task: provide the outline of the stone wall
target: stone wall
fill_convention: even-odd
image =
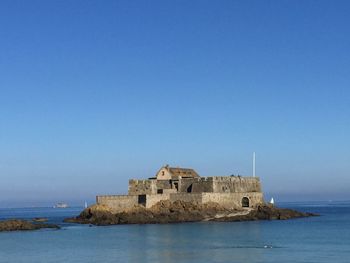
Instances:
[[[192,194],[188,193],[167,193],[169,194],[163,193],[165,194],[150,195],[146,195],[146,208],[150,208],[151,207],[160,201],[166,200],[170,200],[172,202],[179,200],[201,204],[202,202],[202,194],[200,193],[194,194],[193,192]]]
[[[200,193],[177,193],[175,194],[170,194],[170,200],[171,202],[175,202],[175,201],[179,200],[187,202],[191,202],[201,204],[202,202],[202,194]]]
[[[184,193],[193,193],[212,192],[213,190],[213,181],[211,177],[202,177],[200,178],[187,178],[181,179],[179,188],[179,192]]]
[[[157,181],[155,180],[138,180],[131,179],[129,182],[128,194],[131,195],[151,194],[157,194]]]
[[[191,186],[192,189],[192,187],[194,182],[198,182],[199,178],[185,178],[187,179],[183,179],[179,180],[179,192],[183,193],[187,193],[190,186]]]
[[[165,200],[169,200],[170,198],[170,194],[158,194],[154,195],[146,195],[146,208],[150,208],[151,207],[160,201]]]
[[[158,180],[157,179],[156,184],[157,189],[172,189],[172,185],[170,180]]]
[[[203,193],[202,196],[202,201],[203,203],[214,202],[218,203],[223,206],[227,208],[234,208],[238,209],[242,208],[242,199],[246,196],[249,200],[249,207],[256,207],[256,206],[264,203],[263,197],[263,193],[254,193],[248,192],[250,193]]]
[[[175,189],[163,189],[163,192],[164,194],[177,193],[177,190]]]
[[[219,203],[220,205],[230,209],[235,208],[239,209],[242,208],[242,198],[247,197],[249,200],[249,207],[254,207],[260,204],[264,203],[263,197],[263,193],[251,192],[246,193],[171,193],[157,194],[145,195],[145,199],[146,203],[144,207],[149,208],[151,207],[160,201],[165,200],[170,200],[172,203],[178,200],[200,204],[211,202]],[[96,199],[97,204],[103,204],[108,206],[115,213],[129,210],[139,204],[139,195],[108,195],[106,196],[97,196]]]
[[[192,190],[193,193],[200,193],[209,192],[213,192],[214,188],[213,187],[213,182],[212,178],[208,177],[202,177],[204,178],[199,178],[201,179],[197,182],[193,183]]]
[[[261,192],[261,188],[260,179],[257,177],[247,177],[233,176],[227,177],[212,177],[213,179],[213,192],[216,193],[236,193],[257,192]]]
[[[96,203],[98,204],[102,204],[108,206],[115,213],[119,212],[126,211],[133,208],[134,206],[138,204],[138,196],[136,195],[106,195],[104,196],[97,196],[96,199]]]

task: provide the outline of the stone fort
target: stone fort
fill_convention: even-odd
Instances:
[[[144,206],[146,208],[150,208],[158,202],[164,200],[168,200],[172,202],[179,200],[189,202],[194,202],[200,204],[215,202],[228,209],[233,209],[252,208],[264,203],[259,177],[225,176],[219,176],[201,177],[195,170],[186,168],[170,167],[167,165],[161,168],[154,177],[144,180],[137,180],[133,179],[129,180],[128,195],[100,195],[96,197],[97,204],[103,204],[107,206],[116,213],[129,210],[138,205]]]

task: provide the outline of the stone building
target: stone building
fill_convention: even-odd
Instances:
[[[136,205],[141,205],[149,208],[161,200],[167,200],[174,201],[179,200],[201,204],[211,202],[215,202],[226,208],[249,208],[264,203],[259,177],[225,176],[200,177],[196,170],[185,168],[176,168],[166,165],[159,170],[154,177],[144,180],[137,180],[133,179],[129,180],[128,195],[114,195],[96,196],[97,203],[106,205],[116,212],[126,211],[132,208]]]

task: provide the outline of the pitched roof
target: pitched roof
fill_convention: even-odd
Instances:
[[[168,170],[172,175],[172,176],[177,177],[181,176],[182,178],[191,177],[200,177],[197,172],[193,169],[188,168],[170,167],[166,167]]]

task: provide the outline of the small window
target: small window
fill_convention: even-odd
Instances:
[[[157,194],[163,194],[163,189],[158,189],[157,192]]]

